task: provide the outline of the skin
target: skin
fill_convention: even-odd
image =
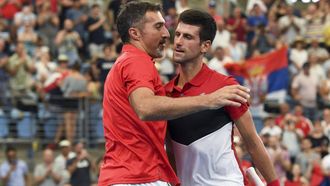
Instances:
[[[185,83],[189,82],[201,69],[203,64],[202,58],[204,53],[206,53],[211,46],[211,40],[201,41],[199,37],[200,27],[192,25],[190,25],[180,22],[177,27],[175,34],[174,43],[175,50],[173,56],[174,62],[179,63],[180,65],[180,74],[177,87],[183,87]],[[246,148],[252,158],[254,163],[265,179],[269,183],[277,179],[272,163],[262,142],[255,129],[251,114],[248,110],[241,117],[234,121],[246,145]]]
[[[249,96],[249,90],[243,86],[235,85],[233,86],[229,86],[207,95],[191,97],[179,98],[175,99],[163,96],[156,96],[151,89],[144,87],[138,88],[131,93],[129,97],[130,103],[140,119],[143,120],[166,120],[180,117],[203,110],[212,109],[217,109],[226,105],[235,106],[240,106],[241,104],[246,102]],[[166,43],[166,40],[169,39],[169,33],[165,26],[165,21],[160,12],[149,11],[147,12],[143,21],[137,26],[129,28],[130,39],[129,43],[148,54],[154,58],[159,58],[163,56]]]

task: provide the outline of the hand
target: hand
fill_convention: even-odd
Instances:
[[[14,172],[16,169],[16,164],[11,164],[10,168],[10,172]]]
[[[238,107],[242,104],[246,103],[250,96],[249,94],[250,90],[247,88],[243,86],[239,85],[230,85],[232,86],[227,86],[220,89],[208,95],[209,97],[209,105],[210,109],[216,109],[220,108],[224,106],[233,106]]]

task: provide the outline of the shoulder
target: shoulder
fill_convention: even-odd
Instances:
[[[218,73],[213,70],[212,77],[211,76],[212,80],[214,80],[218,83],[222,84],[224,86],[232,85],[236,85],[239,84],[234,77],[225,75],[223,74]]]

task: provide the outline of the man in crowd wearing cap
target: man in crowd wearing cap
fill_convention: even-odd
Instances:
[[[62,140],[58,145],[59,145],[61,151],[59,155],[55,158],[52,172],[54,173],[54,177],[57,184],[58,182],[58,185],[62,186],[68,183],[70,178],[70,175],[66,168],[67,160],[72,158],[75,157],[75,153],[71,151],[71,145],[70,141],[66,140]]]

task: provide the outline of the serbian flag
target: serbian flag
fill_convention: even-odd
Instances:
[[[247,60],[243,63],[237,64],[239,63],[231,63],[224,65],[229,74],[235,77],[241,85],[247,79],[255,77],[267,77],[267,94],[268,92],[267,98],[276,97],[278,98],[278,94],[279,94],[285,97],[289,82],[288,62],[287,53],[287,49],[288,48],[284,47],[266,54],[251,58]]]

